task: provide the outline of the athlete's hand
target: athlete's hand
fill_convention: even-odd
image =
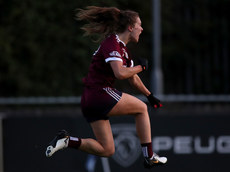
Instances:
[[[138,62],[142,67],[143,71],[147,70],[148,68],[148,60],[143,58],[140,58],[139,57]]]
[[[147,98],[151,106],[153,106],[155,108],[159,108],[163,106],[160,101],[160,100],[153,96],[152,92],[148,97],[147,95]]]

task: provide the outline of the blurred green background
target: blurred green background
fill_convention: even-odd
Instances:
[[[82,88],[81,80],[87,73],[92,56],[99,44],[92,42],[90,37],[83,37],[83,32],[80,28],[84,23],[75,20],[75,8],[83,8],[90,5],[103,6],[114,6],[121,9],[130,9],[139,12],[143,25],[144,30],[141,36],[139,44],[128,44],[134,59],[137,57],[146,57],[152,64],[152,40],[153,36],[152,9],[152,0],[146,0],[142,2],[138,0],[108,0],[104,1],[100,0],[68,0],[64,1],[48,0],[0,0],[0,97],[41,96],[80,96]],[[228,8],[230,3],[229,0],[188,0],[190,1],[176,0],[172,1],[162,0],[161,3],[162,63],[164,87],[164,94],[230,94],[229,86],[230,82],[228,78],[229,73],[229,12]],[[150,70],[143,74],[141,74],[146,85],[149,86],[151,66],[150,64]],[[119,84],[119,88],[129,91],[129,88],[126,82]]]

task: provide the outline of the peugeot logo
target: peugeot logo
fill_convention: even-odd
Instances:
[[[140,143],[138,138],[136,134],[136,129],[134,124],[114,124],[113,126],[112,124],[112,129],[114,137],[115,146],[116,150],[115,153],[112,158],[120,165],[123,167],[128,167],[130,166],[137,160],[141,153]]]

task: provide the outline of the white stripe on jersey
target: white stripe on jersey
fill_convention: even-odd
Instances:
[[[103,88],[107,93],[108,94],[112,97],[117,101],[119,101],[121,97],[121,96],[117,94],[117,93],[110,88],[108,87],[104,88]]]
[[[93,56],[96,55],[99,50],[101,46],[101,44],[95,52],[94,52]]]
[[[124,61],[120,58],[116,57],[109,57],[105,59],[106,64],[107,63],[111,61],[119,61],[123,62]]]

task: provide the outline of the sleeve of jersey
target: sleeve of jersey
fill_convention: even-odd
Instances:
[[[102,49],[103,56],[104,56],[106,64],[107,63],[113,61],[119,61],[123,62],[121,55],[121,52],[120,47],[117,41],[115,40],[110,39],[106,41],[105,41],[103,46]]]

